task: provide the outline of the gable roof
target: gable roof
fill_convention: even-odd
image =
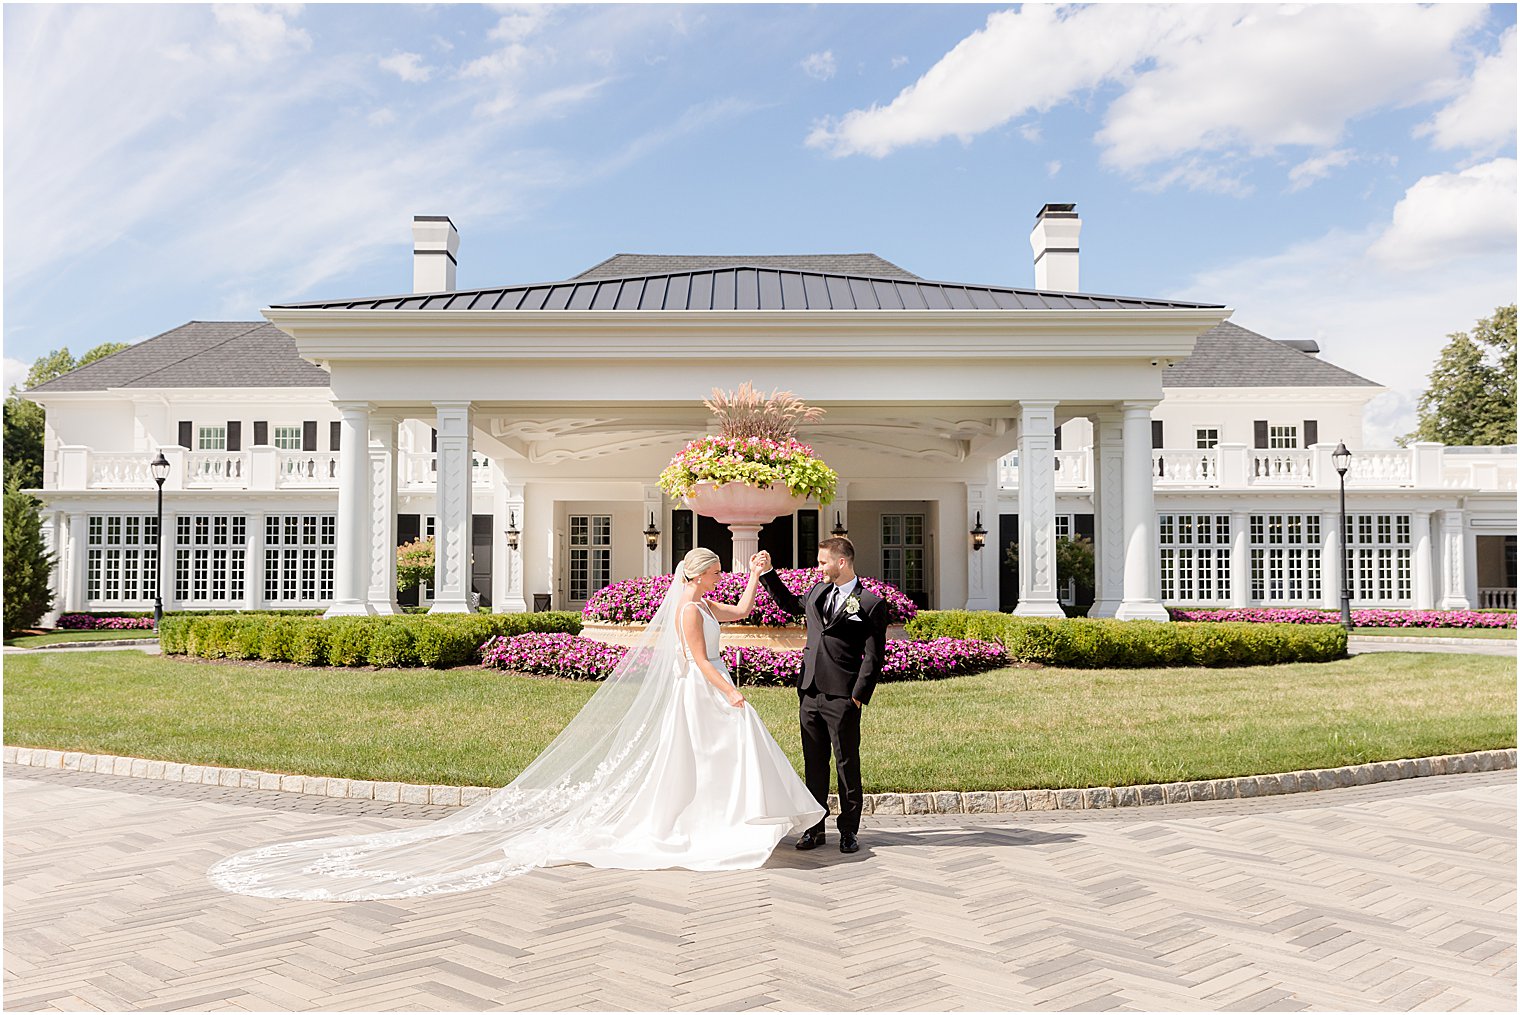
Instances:
[[[668,255],[619,253],[572,277],[577,280],[678,273],[738,267],[763,267],[809,271],[818,273],[916,280],[920,277],[872,253],[772,255]]]
[[[1295,340],[1276,341],[1227,321],[1201,334],[1190,356],[1163,371],[1163,388],[1204,387],[1328,387],[1381,386],[1376,382],[1320,359],[1302,347],[1305,343]],[[1308,342],[1313,348],[1318,351],[1318,343]]]
[[[298,356],[294,340],[268,322],[205,322],[193,321],[24,391],[23,395],[65,391],[95,391],[113,388],[265,387],[328,387],[329,374]]]
[[[574,278],[556,282],[437,293],[279,304],[270,309],[571,311],[592,310],[818,310],[1221,309],[1223,305],[1037,290],[750,265],[613,277]]]

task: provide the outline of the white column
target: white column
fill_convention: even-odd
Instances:
[[[84,610],[87,604],[86,570],[88,549],[88,513],[81,512],[68,516],[67,579],[66,584],[68,591],[65,612],[79,612]]]
[[[39,622],[43,628],[54,628],[65,606],[64,553],[67,542],[66,515],[56,511],[48,511],[42,515],[41,533],[45,552],[53,554],[53,565],[49,573],[48,585],[52,595],[51,606]]]
[[[337,536],[334,565],[334,600],[325,613],[325,617],[370,615],[373,611],[367,603],[370,539],[370,482],[368,462],[368,445],[370,404],[363,402],[336,402],[335,407],[341,413],[338,489],[338,504],[336,516]]]
[[[1156,523],[1152,480],[1151,411],[1156,402],[1123,402],[1123,486],[1125,545],[1125,561],[1123,583],[1123,599],[1115,616],[1121,620],[1142,619],[1165,621],[1170,618],[1159,601],[1157,576],[1154,566],[1156,555]]]
[[[523,485],[506,482],[502,484],[500,499],[501,509],[497,516],[497,530],[493,543],[502,549],[496,561],[500,568],[498,579],[494,579],[499,594],[494,597],[493,613],[521,613],[529,611],[524,589],[523,558],[528,529],[524,511],[525,493]],[[506,531],[515,527],[519,532],[517,549],[512,549],[507,543]]]
[[[1094,514],[1095,601],[1088,615],[1095,618],[1114,618],[1123,597],[1124,534],[1122,485],[1123,475],[1122,414],[1117,410],[1099,411],[1094,421],[1093,473],[1092,477]]]
[[[1325,512],[1321,514],[1321,530],[1323,535],[1321,551],[1321,577],[1322,587],[1321,608],[1339,611],[1342,597],[1342,576],[1344,560],[1343,535],[1344,524],[1337,507],[1337,512]]]
[[[1054,420],[1056,401],[1025,401],[1020,403],[1019,468],[1019,565],[1020,599],[1015,615],[1065,617],[1059,598],[1057,577],[1055,519]]]
[[[1250,512],[1237,510],[1230,513],[1231,537],[1230,568],[1231,588],[1230,606],[1238,608],[1246,607],[1250,600]]]
[[[438,437],[437,464],[435,579],[431,613],[470,613],[472,482],[471,446],[472,440],[472,403],[465,401],[435,402]]]
[[[643,484],[642,491],[641,530],[639,537],[642,543],[643,575],[649,577],[668,573],[662,564],[667,544],[669,526],[665,516],[663,492],[655,484]],[[654,550],[650,550],[642,534],[642,529],[650,524],[651,517],[655,526],[661,532],[660,541]],[[748,562],[747,556],[741,563],[736,552],[734,563],[735,572],[747,570]]]
[[[1441,565],[1442,569],[1441,594],[1438,608],[1444,610],[1463,610],[1471,608],[1467,593],[1464,527],[1463,513],[1459,508],[1441,511],[1440,529]]]
[[[175,593],[175,561],[178,515],[166,508],[163,514],[159,540],[160,544],[160,554],[158,564],[159,595],[166,613],[172,611],[178,602]]]
[[[368,432],[368,466],[370,490],[370,551],[368,555],[368,583],[367,600],[372,612],[379,615],[398,615],[401,611],[396,599],[396,518],[398,461],[397,440],[399,418],[388,415],[371,416]]]
[[[968,484],[967,490],[964,544],[967,555],[967,584],[965,609],[995,611],[999,608],[997,583],[1000,571],[998,557],[999,550],[996,472],[997,463],[994,459],[990,464],[990,483]],[[987,532],[984,548],[977,550],[970,535],[978,521]]]
[[[1431,512],[1427,510],[1417,510],[1411,513],[1411,546],[1413,591],[1413,608],[1423,610],[1434,609],[1435,598],[1434,591],[1431,528]]]
[[[249,610],[261,610],[264,604],[265,562],[266,513],[261,511],[250,511],[245,514],[246,533],[245,552],[245,608]]]

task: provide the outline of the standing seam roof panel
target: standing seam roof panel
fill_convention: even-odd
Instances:
[[[713,309],[713,275],[708,272],[694,273],[691,277],[691,291],[688,303],[688,308],[702,310]]]

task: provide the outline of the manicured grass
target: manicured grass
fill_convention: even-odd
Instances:
[[[1011,669],[935,682],[880,685],[864,722],[863,761],[868,792],[1107,785],[1221,777],[1515,746],[1516,733],[1514,663],[1510,658],[1389,652],[1328,663],[1230,669],[1091,670]],[[7,659],[5,690],[5,744],[127,755],[284,772],[442,784],[504,785],[547,744],[593,692],[595,685],[523,677],[471,668],[438,671],[309,669],[201,662],[83,651]],[[794,690],[752,687],[746,693],[795,764],[800,766]]]
[[[1505,640],[1515,640],[1517,631],[1513,628],[1399,628],[1362,627],[1352,629],[1352,636],[1389,637],[1427,637]]]
[[[150,629],[130,629],[114,630],[98,629],[92,630],[60,631],[31,635],[21,635],[5,640],[4,644],[17,647],[34,648],[61,643],[78,642],[156,639],[157,633]]]

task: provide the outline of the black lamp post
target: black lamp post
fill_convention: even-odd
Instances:
[[[170,470],[170,464],[160,450],[156,457],[149,465],[157,488],[157,518],[155,534],[155,585],[154,630],[158,632],[162,616],[162,580],[164,572],[162,557],[163,503],[163,487]]]
[[[838,538],[843,538],[847,536],[848,531],[842,522],[840,511],[836,511],[836,519],[835,524],[831,530],[831,536]]]
[[[1345,480],[1352,454],[1341,441],[1330,455],[1339,478],[1342,561],[1341,623],[1349,633],[1353,628],[1351,609],[1352,586],[1350,562],[1351,558],[1349,545],[1350,531],[1346,506]]]
[[[509,525],[505,533],[508,548],[514,552],[518,549],[521,534],[515,523],[515,512],[509,512]]]
[[[643,532],[648,550],[653,551],[658,550],[660,531],[656,526],[654,514],[651,512],[649,525]]]

